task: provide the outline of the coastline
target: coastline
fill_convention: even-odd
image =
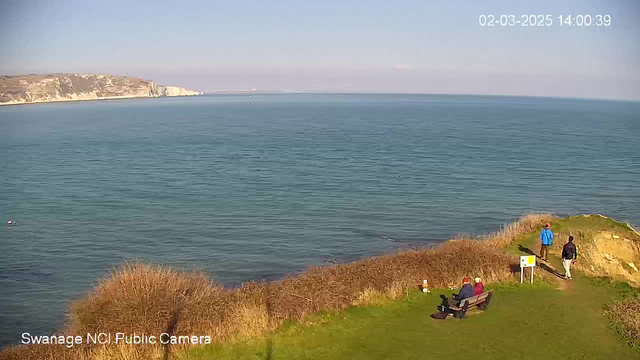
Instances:
[[[179,97],[186,97],[203,96],[202,91],[198,94],[169,95],[161,96],[131,96],[127,95],[123,96],[110,96],[106,97],[84,98],[63,98],[52,100],[39,100],[27,102],[10,102],[0,103],[0,106],[7,106],[30,105],[36,104],[57,103],[74,102],[89,101],[112,100],[142,99],[151,98]]]

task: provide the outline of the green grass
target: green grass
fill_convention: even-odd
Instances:
[[[587,279],[592,285],[604,288],[616,299],[622,299],[636,296],[640,296],[640,288],[634,288],[628,283],[620,281],[613,281],[607,277],[591,277]]]
[[[559,290],[557,284],[538,283],[534,284],[492,286],[495,292],[490,309],[485,312],[477,311],[466,319],[433,320],[429,316],[440,302],[439,294],[451,294],[443,289],[429,294],[411,292],[408,299],[374,307],[354,307],[338,313],[315,314],[302,323],[288,322],[267,339],[255,339],[192,349],[178,357],[182,359],[436,359],[457,358],[502,359],[640,359],[640,353],[617,336],[605,310],[613,300],[638,294],[639,290],[624,283],[574,274],[574,278],[564,290]],[[555,220],[551,227],[555,232],[582,231],[614,231],[623,236],[638,237],[622,224],[606,218],[581,216]],[[537,252],[539,230],[522,236],[506,250],[520,254],[519,244]],[[561,270],[560,259],[551,259],[551,264]],[[567,239],[556,239],[556,244],[564,243]]]
[[[635,298],[640,300],[640,288],[635,288],[629,285],[628,283],[620,281],[613,281],[609,278],[603,277],[597,277],[595,278],[588,278],[591,284],[604,288],[611,294],[615,300],[629,301]],[[610,328],[617,336],[625,341],[629,346],[633,347],[636,351],[640,352],[640,342],[637,337],[632,335],[632,330],[625,327],[621,318],[619,318],[620,314],[616,314],[614,309],[609,309],[614,311],[609,311]]]
[[[435,311],[441,292],[429,294],[412,293],[409,299],[380,307],[352,308],[340,313],[316,315],[310,318],[314,325],[289,324],[282,327],[269,341],[255,340],[195,349],[184,355],[185,359],[431,359],[437,359],[461,356],[488,359],[516,358],[521,359],[575,359],[640,358],[639,354],[618,339],[609,327],[607,317],[603,310],[604,305],[610,301],[612,294],[607,287],[594,286],[588,279],[579,277],[573,291],[562,291],[545,284],[517,286],[505,286],[497,288],[490,309],[461,320],[450,318],[444,321],[431,319],[429,315]]]

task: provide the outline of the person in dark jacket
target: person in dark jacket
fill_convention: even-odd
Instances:
[[[565,269],[565,279],[570,280],[572,279],[570,269],[571,265],[577,260],[577,249],[573,241],[574,240],[573,236],[569,236],[568,242],[563,246],[562,255],[563,265]]]
[[[453,294],[452,298],[450,299],[449,300],[449,305],[457,305],[461,302],[460,301],[474,296],[474,291],[473,287],[470,283],[470,281],[468,278],[464,278],[463,281],[463,285],[459,293],[457,294]]]
[[[548,252],[548,248],[553,245],[553,233],[550,229],[550,223],[547,223],[545,227],[542,231],[540,235],[541,245],[541,251],[540,258],[545,261],[547,261]]]

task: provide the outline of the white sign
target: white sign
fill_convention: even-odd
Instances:
[[[533,274],[534,268],[536,265],[536,257],[534,256],[521,256],[520,258],[521,274],[521,283],[523,283],[523,278],[524,268],[530,267],[531,269],[531,283],[533,283]]]
[[[536,257],[534,256],[521,256],[520,259],[520,264],[521,268],[529,267],[533,267],[536,266]]]

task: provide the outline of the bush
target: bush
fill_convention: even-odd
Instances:
[[[515,279],[511,269],[518,261],[516,256],[508,255],[500,248],[511,243],[519,234],[533,230],[551,219],[550,215],[527,215],[484,240],[452,240],[434,248],[407,251],[365,259],[348,264],[324,267],[313,267],[300,274],[287,277],[275,282],[247,282],[238,288],[228,289],[209,279],[203,272],[181,272],[166,267],[143,264],[126,264],[118,268],[103,280],[84,298],[72,304],[70,323],[64,333],[73,334],[126,332],[158,335],[164,332],[178,335],[209,335],[216,341],[224,341],[239,337],[259,337],[288,320],[301,320],[307,315],[321,311],[334,311],[358,304],[377,304],[383,298],[392,299],[401,298],[409,288],[417,288],[425,278],[434,289],[460,284],[463,277],[481,277],[486,284]],[[114,347],[85,346],[70,350],[56,346],[45,349],[35,346],[19,346],[0,352],[0,357],[8,359],[44,359],[48,358],[105,359],[109,357],[127,359],[148,359],[170,349],[136,346],[136,353],[126,353]]]
[[[522,217],[517,221],[513,222],[502,227],[499,231],[490,234],[486,236],[488,242],[495,248],[503,248],[513,243],[520,234],[526,233],[535,230],[541,229],[545,223],[551,222],[555,218],[552,214],[547,214],[531,213],[533,214],[528,214]]]
[[[198,298],[214,296],[223,291],[222,286],[211,282],[203,272],[179,272],[165,267],[142,264],[126,264],[115,271],[103,281],[82,300],[72,304],[71,315],[70,333],[77,334],[100,332],[113,333],[117,332],[157,334],[173,331],[182,314],[182,310],[188,302]]]
[[[640,295],[629,297],[617,301],[608,308],[615,328],[619,335],[630,343],[630,345],[640,350]]]

